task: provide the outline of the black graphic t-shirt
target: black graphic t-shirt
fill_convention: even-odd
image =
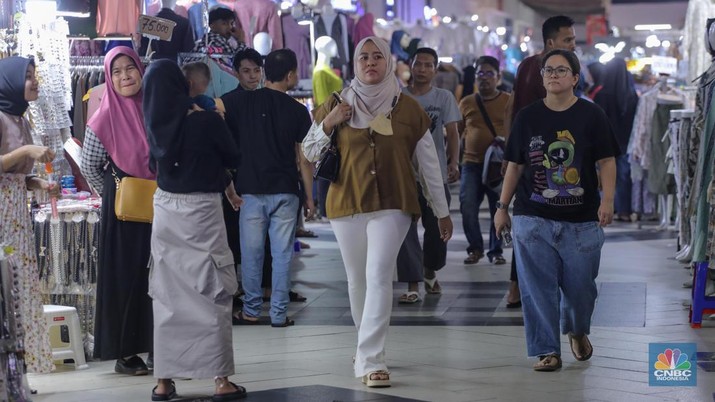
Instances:
[[[573,222],[597,221],[600,200],[596,162],[601,159],[617,156],[620,152],[607,117],[600,107],[580,98],[575,104],[565,111],[558,112],[547,108],[541,99],[521,110],[515,118],[505,155],[505,159],[524,166],[524,172],[518,183],[513,215],[531,215],[553,220]]]

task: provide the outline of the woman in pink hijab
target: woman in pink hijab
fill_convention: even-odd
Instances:
[[[131,375],[147,375],[151,365],[151,353],[147,364],[137,354],[152,351],[153,331],[152,305],[148,293],[148,267],[150,251],[151,224],[117,220],[114,209],[116,191],[115,180],[128,176],[155,180],[155,176],[149,167],[149,152],[142,110],[142,78],[144,70],[137,53],[128,47],[116,47],[105,56],[106,91],[96,113],[88,120],[82,154],[81,170],[86,179],[102,196],[102,215],[98,255],[99,263],[97,282],[94,357],[103,360],[116,359],[115,372]]]

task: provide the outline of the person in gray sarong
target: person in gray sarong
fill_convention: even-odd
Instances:
[[[156,169],[158,188],[154,196],[154,216],[151,243],[153,264],[149,281],[149,293],[153,300],[154,324],[154,375],[159,384],[152,390],[152,401],[167,401],[178,396],[172,378],[214,378],[216,387],[212,400],[216,402],[239,400],[246,397],[246,389],[227,380],[235,372],[232,339],[232,297],[237,288],[233,256],[228,245],[220,194],[225,191],[235,210],[243,203],[234,190],[229,170],[238,156],[238,150],[224,122],[217,113],[200,110],[189,98],[188,85],[179,67],[171,61],[159,60],[151,65],[145,76],[143,109],[150,148],[152,168]]]

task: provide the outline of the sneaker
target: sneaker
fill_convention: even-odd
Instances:
[[[127,359],[124,358],[118,359],[115,365],[115,372],[122,374],[130,375],[134,376],[147,375],[149,371],[144,361],[138,356],[135,355]]]
[[[478,263],[479,260],[484,257],[484,253],[482,252],[468,252],[468,257],[464,260],[464,264],[474,264]]]

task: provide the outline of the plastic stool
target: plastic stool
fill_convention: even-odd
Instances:
[[[693,277],[692,300],[692,304],[690,310],[690,315],[689,320],[692,328],[701,328],[702,318],[704,314],[715,314],[715,297],[705,296],[706,284],[708,276],[708,262],[695,263],[695,272]]]
[[[48,331],[51,327],[58,326],[66,326],[68,329],[70,342],[68,346],[52,347],[52,360],[58,360],[73,359],[75,363],[75,369],[84,369],[88,368],[86,362],[78,314],[76,308],[67,306],[53,305],[44,305],[43,310],[44,316],[47,323]]]

